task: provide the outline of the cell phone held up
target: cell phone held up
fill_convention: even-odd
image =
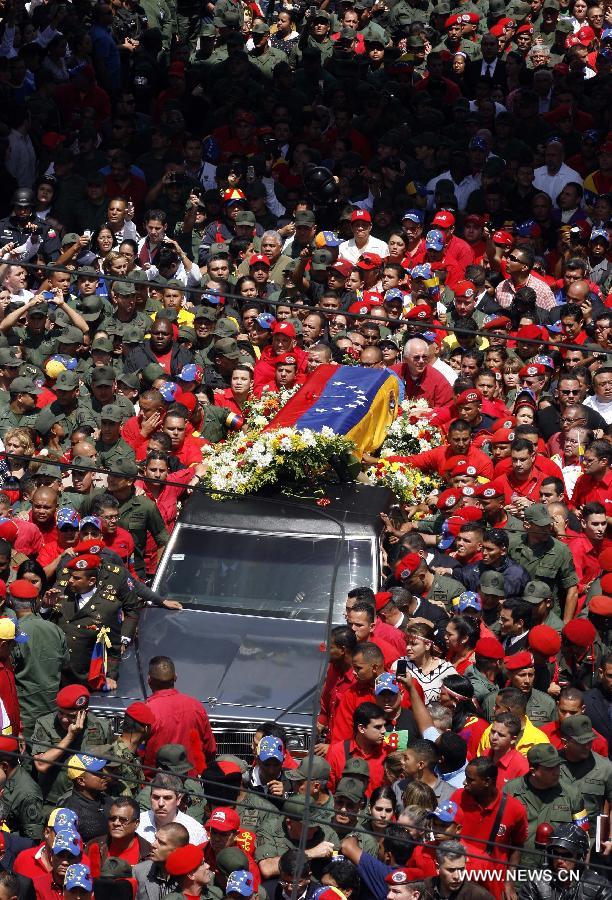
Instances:
[[[407,673],[407,659],[399,659],[397,663],[396,670],[396,677],[405,678]]]

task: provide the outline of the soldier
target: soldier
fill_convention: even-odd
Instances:
[[[274,68],[278,63],[286,61],[286,56],[284,52],[280,50],[270,46],[270,27],[265,21],[258,21],[253,24],[251,31],[251,35],[254,46],[249,55],[251,61],[260,71],[266,79],[271,80],[273,76]]]
[[[4,247],[8,243],[18,246],[25,244],[28,239],[43,253],[47,259],[55,259],[60,253],[60,242],[57,230],[38,216],[35,211],[36,198],[32,190],[25,188],[20,188],[14,192],[12,199],[12,212],[8,217],[0,220],[0,246]],[[32,237],[36,238],[38,234],[38,240],[32,240]]]
[[[54,388],[57,399],[40,411],[34,423],[34,428],[43,440],[47,440],[54,424],[62,425],[64,436],[59,442],[62,449],[68,450],[70,446],[70,435],[78,425],[88,425],[95,429],[96,421],[92,411],[85,405],[81,404],[79,398],[79,382],[77,374],[73,371],[65,370],[58,375]]]
[[[259,832],[259,844],[255,853],[255,858],[259,865],[263,879],[279,876],[279,859],[285,851],[299,847],[303,829],[307,828],[307,833],[305,846],[313,866],[313,873],[319,877],[323,868],[339,846],[339,841],[335,832],[326,824],[309,825],[303,822],[305,797],[301,795],[293,795],[284,801],[282,808],[283,817],[276,820],[274,830],[270,831],[263,827]]]
[[[56,710],[38,719],[32,737],[32,755],[45,802],[45,814],[56,806],[58,798],[69,789],[70,783],[65,772],[65,763],[68,757],[79,751],[111,742],[111,725],[109,719],[102,719],[87,710],[90,694],[87,688],[79,685],[70,685],[59,691],[55,698]]]
[[[553,611],[554,600],[553,599],[553,593],[549,585],[541,581],[530,581],[525,587],[522,599],[534,607],[532,613],[532,623],[535,627],[540,624],[546,624],[560,633],[563,627],[563,622]]]
[[[112,403],[102,407],[100,414],[100,436],[95,445],[101,467],[113,470],[115,463],[125,460],[132,462],[136,460],[134,451],[121,437],[121,426],[126,419],[125,411],[120,404]]]
[[[586,715],[571,715],[564,719],[560,727],[561,737],[563,741],[561,779],[578,789],[582,795],[588,816],[589,832],[591,837],[595,837],[597,816],[603,813],[612,800],[612,763],[607,759],[594,752],[592,748],[596,735],[592,727],[591,720]]]
[[[108,755],[116,761],[121,761],[117,767],[112,793],[132,797],[136,797],[145,781],[143,769],[137,753],[138,748],[148,740],[155,719],[147,704],[140,702],[136,702],[129,705],[126,709],[121,733],[111,745]]]
[[[509,676],[509,687],[516,688],[526,695],[527,701],[526,708],[530,721],[537,726],[551,721],[557,717],[556,704],[552,697],[534,688],[535,672],[534,660],[532,654],[526,650],[504,658],[504,664]],[[484,700],[482,706],[486,716],[491,722],[495,703],[495,694],[490,694]]]
[[[99,428],[102,410],[106,406],[111,404],[120,407],[122,415],[122,424],[135,414],[134,407],[130,400],[122,394],[117,393],[117,373],[111,364],[94,367],[90,375],[91,395],[87,398]],[[92,346],[93,352],[96,342]]]
[[[9,403],[3,408],[0,418],[0,438],[3,438],[8,430],[17,427],[33,427],[38,414],[36,402],[41,390],[31,378],[25,377],[17,377],[12,380],[9,389]]]
[[[513,779],[506,784],[504,790],[521,801],[527,811],[528,825],[528,835],[520,861],[520,865],[531,869],[542,865],[541,853],[535,851],[535,838],[538,825],[549,822],[554,827],[563,823],[574,824],[584,828],[588,821],[583,798],[578,788],[566,782],[560,783],[562,758],[551,743],[533,746],[526,755],[530,768],[526,775]]]
[[[9,736],[0,738],[0,769],[6,777],[2,798],[6,808],[4,822],[10,831],[17,831],[23,836],[38,841],[42,835],[44,821],[42,792],[39,786],[21,764],[21,756],[17,739]]]
[[[458,581],[451,577],[437,574],[432,571],[425,560],[416,552],[406,554],[395,566],[395,576],[401,585],[413,593],[430,601],[440,601],[448,612],[452,607],[452,600],[464,592],[464,586]]]

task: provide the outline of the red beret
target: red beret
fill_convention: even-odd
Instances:
[[[475,295],[476,291],[474,283],[468,280],[461,280],[456,283],[454,293],[455,291],[455,296],[470,298]]]
[[[533,26],[529,24],[523,24],[517,29],[516,34],[523,34],[527,33],[528,34],[533,35],[534,31]]]
[[[483,510],[479,507],[472,505],[462,507],[458,513],[459,516],[463,519],[465,524],[480,521],[483,517]]]
[[[12,544],[15,542],[18,534],[18,529],[15,523],[10,520],[4,520],[0,525],[0,538],[7,541]]]
[[[528,642],[531,651],[538,652],[547,657],[556,656],[560,649],[561,645],[561,638],[558,632],[551,627],[544,624],[536,626],[529,631]]]
[[[413,552],[407,554],[396,563],[394,573],[397,580],[410,577],[416,571],[423,561],[423,560],[419,554]]]
[[[588,604],[588,613],[603,616],[612,616],[612,596],[597,595],[592,597]]]
[[[512,324],[510,318],[500,315],[498,316],[494,316],[484,322],[481,326],[483,330],[496,330],[501,329],[508,330]]]
[[[600,577],[600,582],[602,590],[605,594],[612,594],[612,571],[606,571],[605,574]]]
[[[475,388],[470,388],[465,390],[456,397],[454,402],[456,406],[465,403],[482,402],[483,396],[479,390]]]
[[[495,497],[504,496],[505,492],[503,486],[499,480],[494,480],[484,484],[477,485],[475,492],[475,496],[485,499],[491,499]]]
[[[166,871],[173,876],[182,876],[190,873],[196,870],[202,863],[204,857],[204,853],[203,849],[192,844],[188,844],[173,850],[167,858],[165,863]]]
[[[91,553],[86,553],[75,557],[66,565],[67,569],[80,571],[97,569],[101,564],[101,560],[99,555]]]
[[[225,775],[237,774],[242,775],[242,771],[240,767],[235,763],[227,760],[221,760],[216,763],[219,768],[223,773]]]
[[[466,459],[458,459],[450,470],[450,476],[452,477],[460,475],[476,476],[478,473],[477,467],[473,465]]]
[[[19,753],[19,744],[17,738],[10,736],[0,736],[0,752],[9,753]]]
[[[456,488],[450,488],[440,493],[436,505],[438,510],[451,509],[458,503],[462,495],[460,490]]]
[[[79,685],[69,685],[58,692],[55,699],[56,704],[59,708],[66,709],[77,709],[87,707],[90,697],[90,693],[87,688]]]
[[[126,715],[130,717],[137,722],[144,725],[155,725],[155,717],[150,708],[145,702],[135,702],[128,706],[125,711]]]
[[[429,305],[425,304],[419,304],[412,307],[405,316],[406,319],[412,320],[416,319],[421,320],[426,320],[432,317],[433,311]]]
[[[466,522],[462,515],[454,515],[445,520],[445,531],[452,536],[455,537],[459,534],[460,529]],[[463,509],[459,512],[463,513]]]
[[[513,440],[515,435],[513,429],[503,428],[494,432],[489,440],[489,444],[494,444],[509,443]]]
[[[375,594],[375,606],[377,611],[378,611],[388,604],[392,597],[392,593],[387,591],[385,592],[379,592]]]
[[[17,599],[31,600],[38,597],[39,592],[32,582],[25,579],[17,579],[9,585],[10,594]]]
[[[524,338],[528,340],[541,340],[543,336],[541,328],[533,323],[528,325],[523,325],[516,331],[515,336],[518,341]]]
[[[546,368],[544,365],[537,363],[532,363],[522,367],[519,371],[519,377],[523,378],[524,377],[539,375],[546,375]]]
[[[491,432],[494,433],[501,429],[508,429],[512,428],[516,426],[516,417],[509,413],[508,414],[496,420],[492,423],[491,428]]]
[[[510,18],[502,18],[489,29],[490,33],[497,37],[501,37],[503,33],[506,28],[515,28],[516,24],[514,20]]]
[[[77,554],[100,554],[104,547],[103,542],[97,538],[91,537],[78,542],[74,548]]]
[[[527,651],[523,651],[504,657],[504,666],[509,671],[517,671],[521,669],[533,666],[534,662],[532,654]]]
[[[598,560],[602,568],[605,572],[612,572],[612,547],[608,547],[599,554]]]
[[[504,650],[500,641],[493,637],[485,637],[478,640],[474,648],[477,655],[487,659],[502,659],[504,655]]]
[[[586,619],[573,619],[565,625],[562,631],[563,637],[568,641],[582,648],[586,648],[592,645],[595,639],[596,634],[596,630],[592,622]]]
[[[458,24],[462,24],[461,20],[462,18],[461,14],[453,14],[447,18],[444,24],[444,28],[447,29],[452,26]]]
[[[583,25],[575,34],[575,35],[583,46],[588,47],[594,40],[596,36],[595,31],[591,27],[587,25]]]

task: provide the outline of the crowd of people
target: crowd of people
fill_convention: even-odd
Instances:
[[[0,0],[0,900],[222,900],[610,900],[612,891],[612,228],[612,3],[604,0],[327,0],[296,2],[163,0]],[[395,459],[440,480],[426,504],[400,504],[384,521],[384,584],[354,586],[346,600],[345,622],[332,627],[314,745],[304,759],[295,758],[280,724],[259,724],[249,759],[220,753],[203,704],[175,688],[181,672],[167,655],[150,659],[146,702],[128,702],[120,733],[89,709],[93,692],[117,689],[122,655],[134,641],[144,603],[181,615],[181,604],[150,587],[182,506],[215,459],[202,450],[248,428],[262,396],[285,402],[323,365],[366,367],[395,373],[405,401],[420,401],[443,438],[438,446]]]

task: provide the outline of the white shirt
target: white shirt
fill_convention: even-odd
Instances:
[[[94,588],[89,591],[83,593],[78,596],[76,601],[79,611],[86,605],[93,596],[97,588]]]
[[[557,173],[553,175],[549,174],[547,166],[542,166],[535,169],[533,185],[537,190],[547,193],[551,198],[555,207],[557,206],[556,199],[561,190],[570,182],[575,182],[582,186],[584,180],[580,174],[563,163]]]
[[[208,836],[202,825],[194,818],[178,810],[174,822],[184,826],[189,833],[189,843],[196,845],[200,845],[208,842]],[[152,809],[141,812],[139,825],[136,833],[151,843],[158,829],[154,820],[154,815]]]
[[[431,367],[435,369],[444,376],[447,381],[452,385],[454,384],[458,376],[458,372],[453,369],[448,363],[438,358],[435,362],[431,363]]]
[[[363,248],[358,248],[353,238],[340,244],[339,249],[339,256],[355,265],[359,259],[363,254],[370,253],[378,255],[383,259],[389,255],[389,249],[387,243],[374,237],[370,236],[368,240]]]
[[[454,193],[457,199],[459,209],[464,210],[469,197],[472,192],[480,188],[481,184],[481,180],[480,176],[467,175],[459,184],[455,183],[449,170],[447,170],[429,181],[426,186],[428,198],[428,207],[433,210],[435,189],[439,181],[444,180],[452,181]]]
[[[496,58],[490,62],[483,59],[481,65],[481,71],[480,73],[481,77],[493,77],[496,69],[496,65],[498,60]]]
[[[603,402],[598,399],[596,395],[590,395],[583,401],[584,405],[593,409],[601,415],[605,420],[607,424],[612,424],[612,401],[608,402]]]

